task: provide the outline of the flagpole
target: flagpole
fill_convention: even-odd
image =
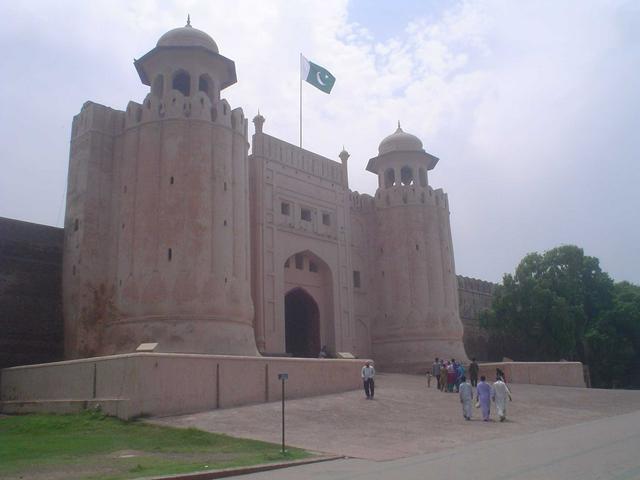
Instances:
[[[301,150],[302,148],[302,69],[300,72],[300,92],[299,103],[300,108],[299,129],[299,133],[300,137],[299,140]],[[300,57],[301,63],[302,65],[302,55],[300,52]]]

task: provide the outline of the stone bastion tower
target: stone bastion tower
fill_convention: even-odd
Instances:
[[[247,122],[240,107],[232,110],[226,100],[220,98],[220,91],[236,82],[235,62],[219,54],[218,47],[210,36],[188,25],[174,29],[160,37],[155,48],[134,62],[142,83],[151,87],[142,104],[129,102],[125,113],[88,101],[73,121],[66,211],[63,280],[66,358],[133,352],[141,342],[158,342],[158,351],[257,355],[253,325],[253,305],[250,292]]]
[[[397,131],[384,139],[379,146],[379,155],[369,160],[367,170],[378,175],[379,185],[375,195],[376,237],[374,257],[378,266],[378,312],[374,319],[372,334],[372,348],[374,359],[388,371],[424,371],[425,360],[432,361],[435,356],[448,359],[467,360],[462,340],[463,328],[459,314],[458,298],[449,215],[448,197],[441,189],[433,190],[428,183],[428,171],[434,168],[439,159],[424,151],[421,141],[415,136],[404,132],[398,123]]]

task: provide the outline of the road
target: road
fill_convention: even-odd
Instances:
[[[423,480],[427,479],[514,480],[586,480],[596,479],[625,480],[640,479],[640,411],[553,429],[508,438],[479,441],[440,452],[387,461],[348,459],[309,465],[238,477],[244,480],[252,479],[259,480],[275,479],[282,480],[335,480],[358,479]],[[375,444],[377,439],[373,436],[368,442]]]

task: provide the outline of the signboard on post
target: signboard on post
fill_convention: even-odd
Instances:
[[[279,373],[278,378],[282,383],[282,454],[286,454],[285,445],[285,381],[288,380],[288,373]]]

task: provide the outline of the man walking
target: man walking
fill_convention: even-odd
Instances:
[[[463,375],[460,380],[462,381],[459,385],[459,393],[460,401],[462,405],[463,413],[463,417],[467,420],[471,420],[472,413],[473,393],[473,389],[470,383],[466,381],[466,377]]]
[[[491,399],[494,395],[493,389],[489,384],[485,382],[486,378],[485,376],[481,376],[477,388],[477,399],[480,404],[481,412],[482,410],[483,421],[490,421],[490,405]]]
[[[441,366],[440,362],[438,357],[436,357],[434,363],[432,364],[432,368],[431,372],[432,376],[436,379],[436,383],[437,387],[438,388],[440,384]]]
[[[370,361],[367,361],[365,366],[362,369],[361,375],[363,380],[365,394],[367,399],[373,399],[374,395],[374,382],[375,370]]]
[[[496,406],[497,412],[500,422],[504,422],[506,418],[506,409],[507,397],[511,401],[512,399],[510,391],[506,384],[502,380],[500,377],[497,377],[496,381],[493,385],[494,395],[494,399]]]
[[[471,384],[473,387],[477,387],[478,376],[479,370],[479,366],[475,358],[472,358],[472,362],[469,366],[469,372]]]

